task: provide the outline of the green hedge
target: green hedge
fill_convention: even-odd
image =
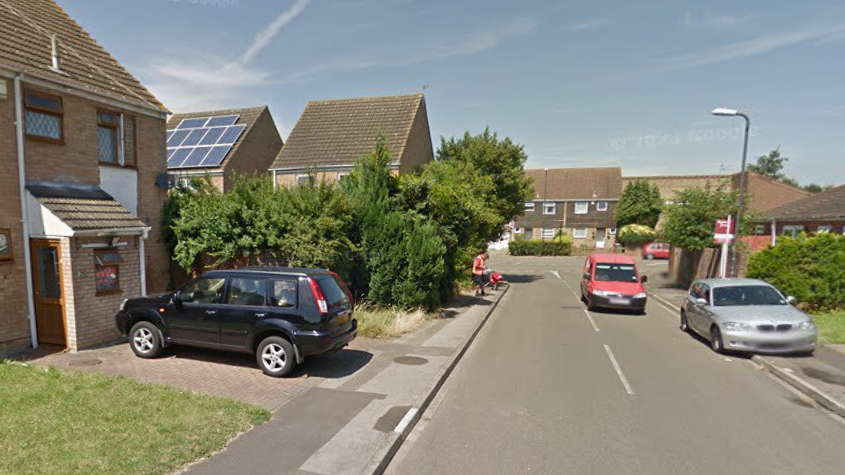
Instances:
[[[750,257],[747,276],[767,281],[811,308],[821,310],[845,306],[845,236],[826,234],[810,237],[803,235],[796,238],[780,237],[776,246],[754,254]]]
[[[572,242],[570,237],[566,236],[563,238],[557,238],[553,240],[514,240],[509,242],[509,251],[512,256],[567,256],[571,255],[572,249]]]

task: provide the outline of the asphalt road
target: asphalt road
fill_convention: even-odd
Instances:
[[[491,264],[515,283],[388,469],[389,474],[756,474],[845,474],[845,423],[818,408],[742,358],[717,356],[702,342],[678,331],[678,315],[650,300],[645,317],[586,311],[576,296],[581,259],[495,257]],[[648,263],[644,273],[659,270],[659,265]]]

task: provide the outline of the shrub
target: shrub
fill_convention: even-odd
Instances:
[[[747,277],[762,279],[774,285],[786,294],[794,296],[798,301],[807,304],[811,309],[820,310],[845,306],[845,237],[831,234],[821,234],[813,237],[802,235],[796,238],[781,237],[776,246],[752,255],[749,261]]]
[[[654,229],[648,226],[636,224],[629,224],[620,229],[617,235],[617,241],[627,247],[633,247],[642,245],[654,241],[657,235]]]
[[[551,240],[514,240],[509,243],[509,251],[512,256],[566,256],[571,255],[572,247],[572,241],[571,237],[565,235]]]

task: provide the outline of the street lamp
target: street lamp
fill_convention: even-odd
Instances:
[[[716,108],[710,114],[721,117],[742,117],[745,121],[745,126],[744,141],[740,175],[738,206],[736,220],[736,238],[733,244],[731,254],[731,275],[735,277],[737,276],[736,262],[737,246],[739,239],[741,227],[741,221],[744,204],[746,181],[746,168],[747,154],[750,126],[750,118],[745,114],[736,110],[727,108]]]

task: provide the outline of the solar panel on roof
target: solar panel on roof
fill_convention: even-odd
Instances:
[[[194,167],[202,166],[201,164],[203,160],[208,153],[212,147],[197,147],[192,149],[187,159],[182,163],[181,168]]]
[[[173,154],[176,150],[177,149],[167,149],[167,157],[168,163]]]
[[[201,140],[206,133],[208,129],[201,128],[203,129],[195,129],[190,132],[186,139],[182,142],[181,146],[194,146],[198,145]]]
[[[215,167],[220,165],[224,160],[226,156],[232,147],[232,145],[219,145],[211,148],[211,149],[204,159],[200,166],[207,167]]]
[[[216,144],[219,138],[223,135],[227,128],[225,127],[213,127],[215,128],[210,128],[204,137],[200,142],[200,145],[212,145]]]
[[[183,130],[175,130],[172,134],[167,141],[167,147],[174,147],[179,146],[182,142],[188,135],[191,131]]]
[[[187,148],[181,149],[176,149],[168,161],[168,168],[180,168],[187,157],[189,156],[193,149]]]
[[[230,115],[228,116],[224,116],[212,117],[205,126],[207,127],[220,126],[227,126],[234,125],[237,121],[239,117],[238,115]]]
[[[237,125],[228,127],[221,137],[216,144],[222,145],[223,144],[234,144],[237,140],[246,127],[245,125]]]
[[[167,141],[169,141],[175,131],[173,130],[169,130],[165,133],[167,133],[166,138]]]
[[[198,118],[184,119],[177,127],[177,129],[196,128],[203,127],[209,119],[208,117],[201,117],[203,118]]]

